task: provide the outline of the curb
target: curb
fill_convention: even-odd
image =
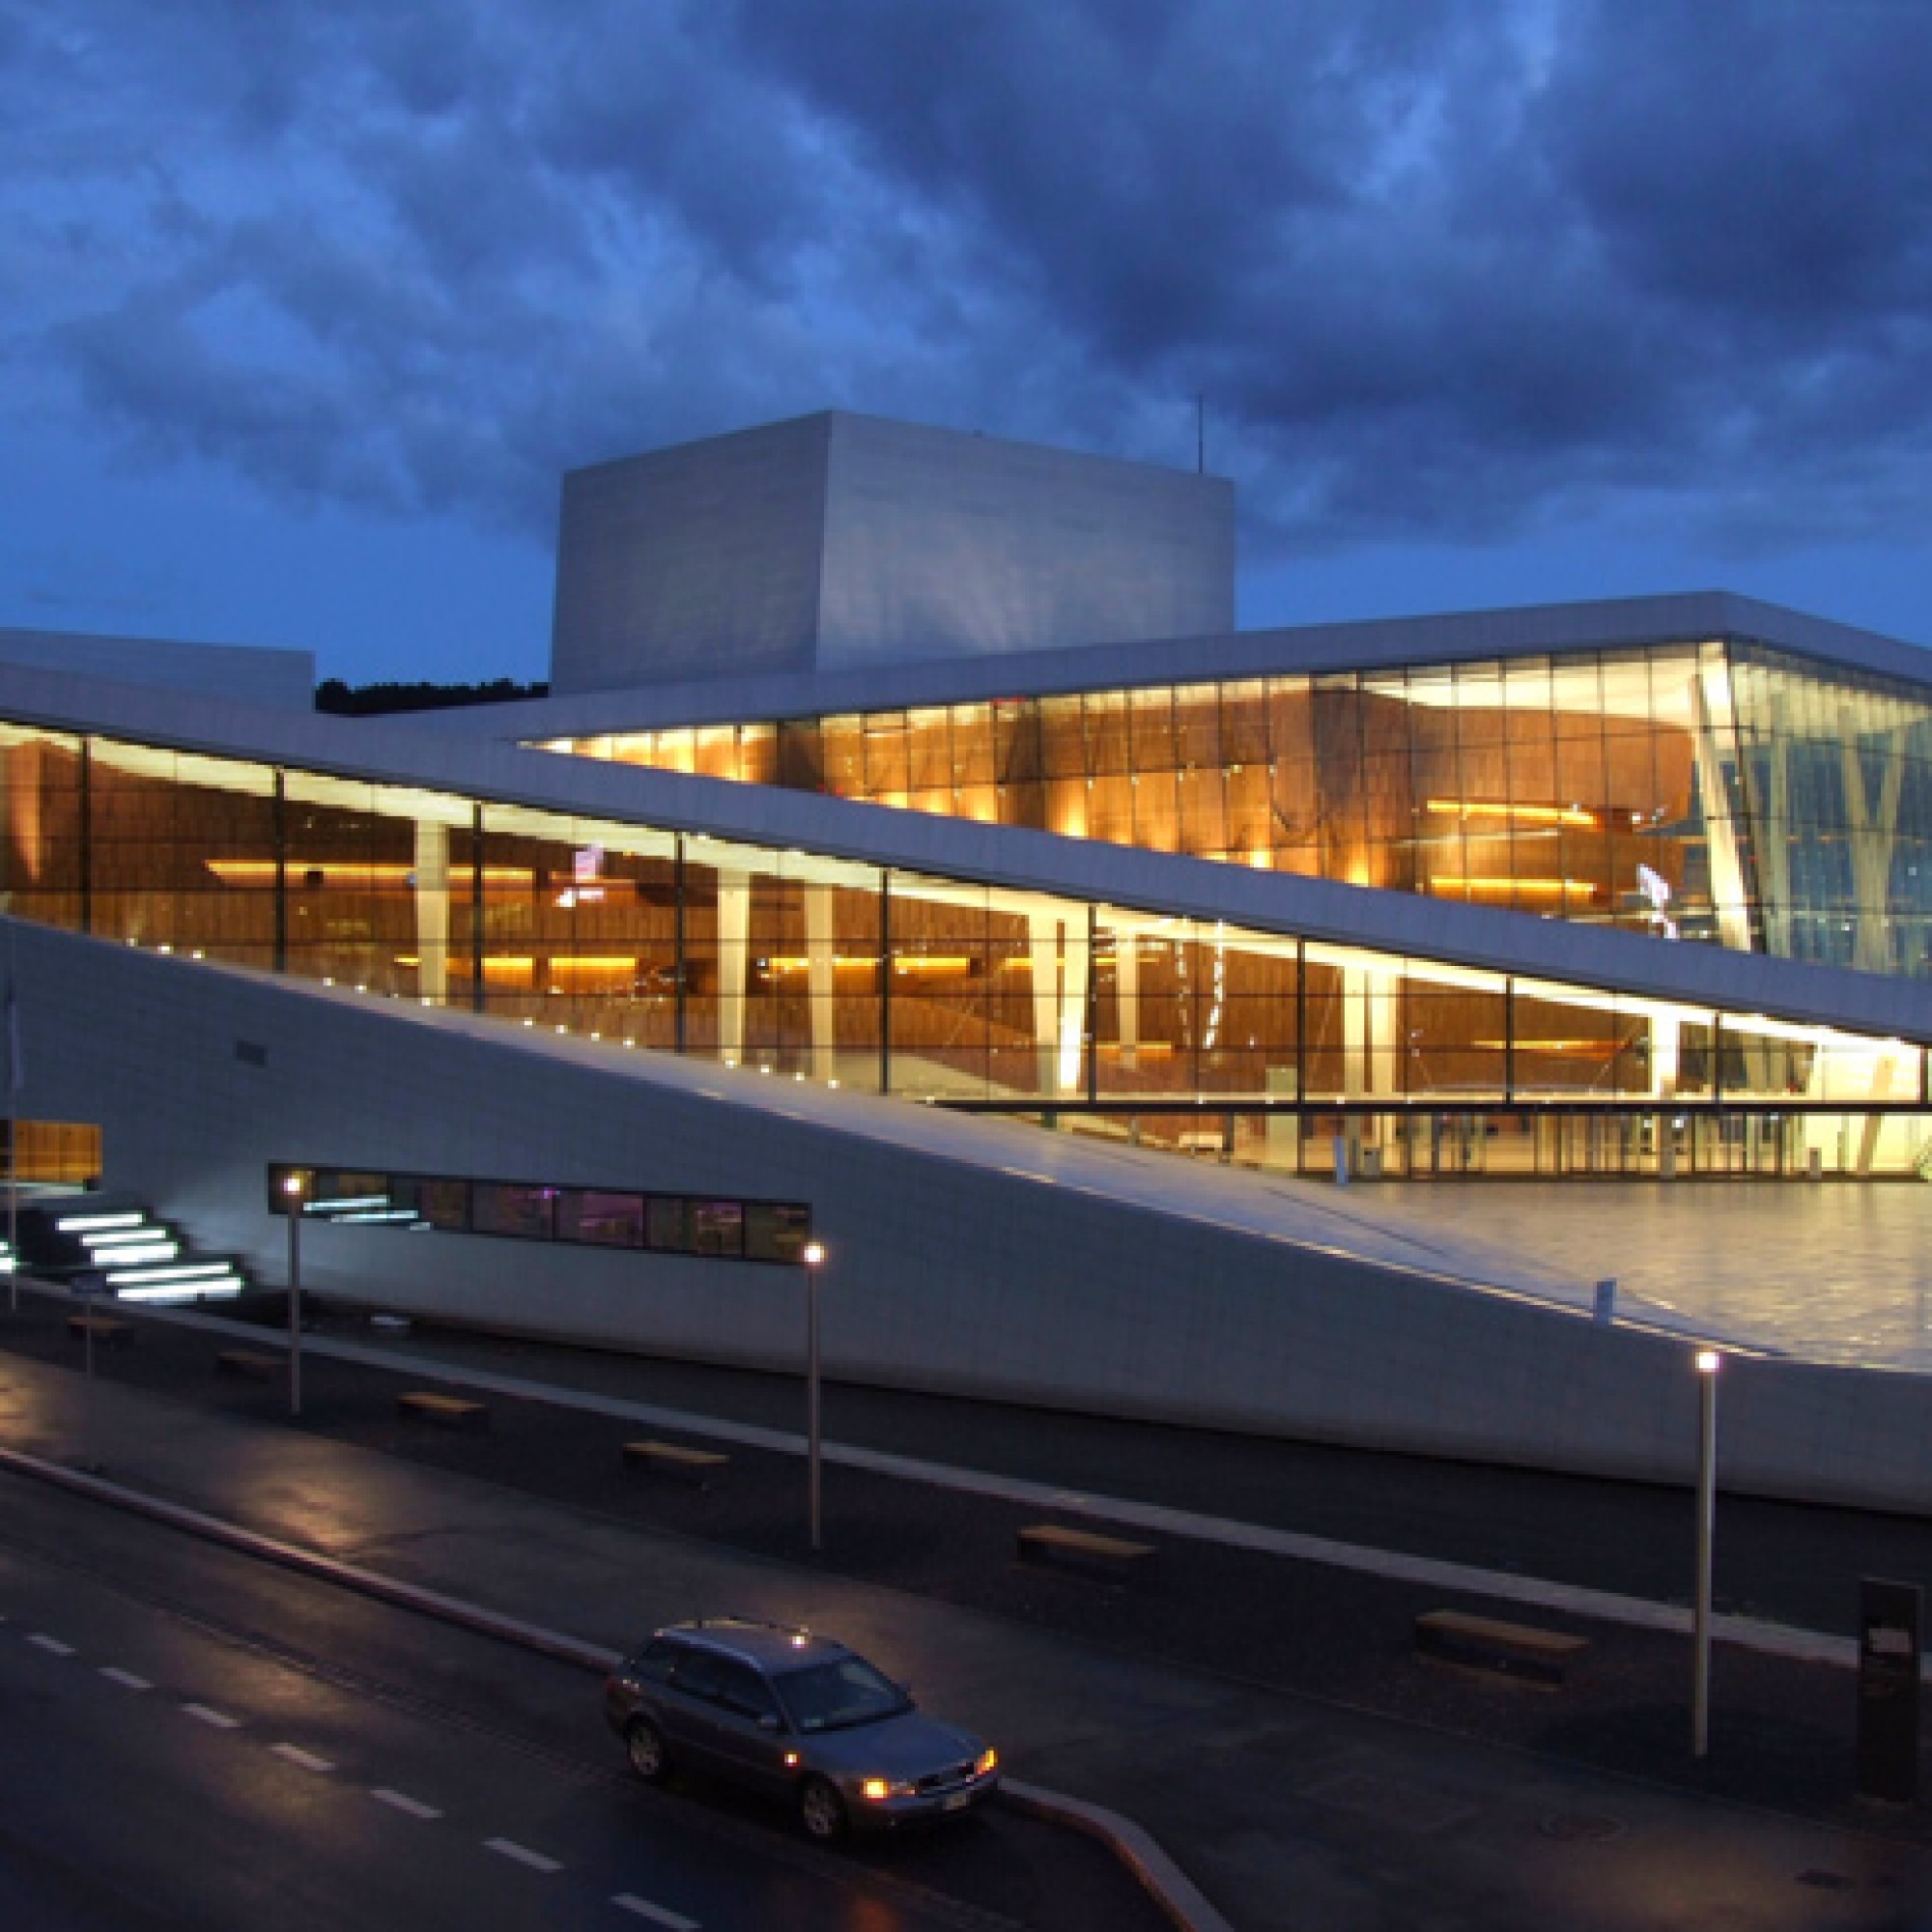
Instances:
[[[1104,1842],[1151,1898],[1182,1932],[1234,1932],[1230,1923],[1206,1898],[1150,1834],[1123,1815],[1092,1804],[1011,1779],[1003,1779],[1000,1792],[1014,1807],[1030,1815],[1081,1833]]]
[[[483,1607],[478,1605],[317,1553],[206,1514],[14,1449],[0,1447],[0,1468],[133,1514],[142,1515],[191,1535],[305,1576],[602,1675],[622,1662],[618,1653]],[[1085,1833],[1105,1845],[1181,1932],[1233,1932],[1233,1928],[1146,1831],[1123,1815],[1072,1797],[1003,1777],[1000,1793],[1024,1814]]]

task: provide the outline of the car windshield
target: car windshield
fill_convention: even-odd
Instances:
[[[851,1655],[786,1673],[775,1680],[797,1730],[807,1733],[862,1724],[895,1716],[910,1708],[910,1702],[901,1689],[861,1658]]]

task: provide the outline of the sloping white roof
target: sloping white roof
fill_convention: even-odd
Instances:
[[[1932,652],[1903,641],[1719,590],[1671,595],[1239,632],[1127,644],[1094,645],[812,674],[779,675],[584,694],[505,705],[453,708],[422,716],[427,730],[529,741],[708,723],[748,722],[1139,686],[1486,661],[1729,638],[1746,639],[1851,670],[1932,686]]]

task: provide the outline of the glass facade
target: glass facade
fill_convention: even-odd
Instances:
[[[767,1074],[1020,1116],[1173,1150],[1295,1171],[1331,1172],[1336,1153],[1387,1174],[1662,1172],[1908,1174],[1932,1161],[1921,1045],[1234,925],[386,783],[20,724],[0,724],[0,892],[14,914],[106,938],[724,1063]],[[1406,696],[1390,711],[1360,680],[1344,696],[1357,721],[1420,719],[1455,739],[1458,762],[1421,772],[1389,752],[1430,838],[1376,844],[1370,807],[1314,832],[1368,867],[1425,865],[1434,885],[1539,867],[1607,889],[1626,837],[1673,871],[1667,917],[1691,923],[1715,873],[1688,750],[1646,724],[1619,770],[1648,773],[1653,792],[1608,791],[1650,828],[1613,828],[1603,788],[1562,807],[1513,790],[1521,765],[1497,742],[1463,753],[1463,713]],[[580,1201],[543,1236],[740,1252],[755,1237],[734,1203],[617,1202]],[[1179,757],[1208,724],[1138,700],[1094,709],[1095,727]],[[467,1204],[472,1224],[519,1234],[556,1204],[480,1187]],[[1567,774],[1567,740],[1549,726],[1533,742]],[[1868,781],[1900,802],[1918,790],[1880,772]],[[1308,799],[1334,804],[1338,784],[1305,776]],[[1780,784],[1788,811],[1803,760],[1789,756]],[[1169,767],[1174,824],[1181,823],[1180,767]],[[1654,697],[1660,679],[1641,658],[1631,672]],[[1220,712],[1217,745],[1249,750]]]
[[[1741,641],[1703,641],[1387,670],[1265,677],[554,740],[546,749],[951,815],[1910,977],[1932,974],[1932,689],[1851,672]]]

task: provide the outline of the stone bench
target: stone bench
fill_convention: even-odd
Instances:
[[[397,1396],[397,1413],[406,1419],[424,1420],[454,1429],[488,1430],[489,1412],[486,1405],[478,1401],[429,1391],[410,1391]]]
[[[1545,1688],[1559,1688],[1566,1682],[1569,1668],[1589,1650],[1589,1638],[1460,1611],[1438,1609],[1419,1614],[1415,1620],[1415,1644],[1418,1654],[1426,1659],[1519,1679]]]
[[[650,1439],[629,1441],[623,1445],[622,1458],[626,1466],[671,1476],[704,1490],[727,1468],[730,1461],[728,1454]]]
[[[1157,1553],[1156,1547],[1092,1531],[1052,1523],[1037,1523],[1021,1527],[1017,1533],[1017,1550],[1020,1561],[1039,1563],[1054,1561],[1113,1575],[1122,1575],[1150,1567]]]
[[[78,1313],[70,1316],[67,1321],[68,1330],[74,1336],[85,1339],[91,1335],[94,1344],[110,1347],[126,1346],[131,1339],[132,1325],[125,1320],[100,1314]]]
[[[277,1355],[240,1348],[219,1350],[213,1359],[216,1373],[266,1380],[279,1377],[283,1367],[283,1358]]]

